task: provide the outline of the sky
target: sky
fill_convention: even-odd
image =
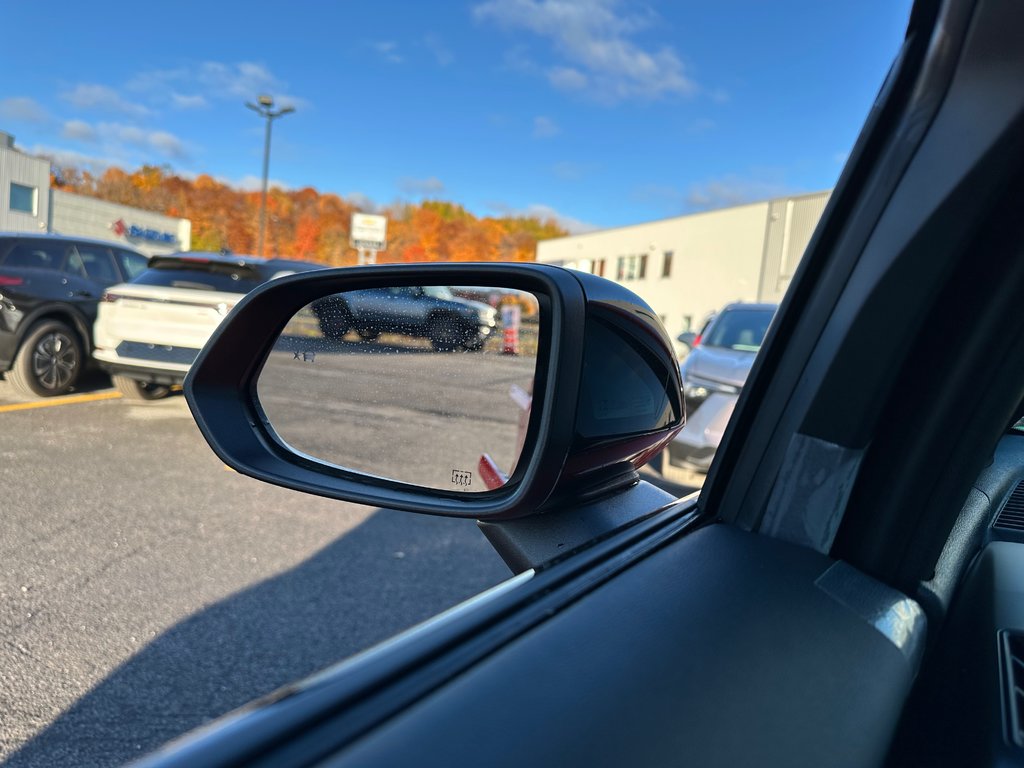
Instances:
[[[244,104],[263,92],[296,111],[274,122],[270,181],[291,188],[311,187],[356,199],[367,209],[403,200],[444,199],[460,203],[478,215],[529,214],[554,217],[572,231],[619,226],[786,194],[824,190],[833,186],[902,39],[911,5],[910,0],[792,1],[739,0],[639,2],[632,0],[335,0],[150,3],[58,0],[47,4],[15,3],[4,9],[5,40],[0,69],[0,130],[13,134],[20,148],[81,167],[164,165],[188,176],[204,173],[237,186],[259,188],[265,126]]]

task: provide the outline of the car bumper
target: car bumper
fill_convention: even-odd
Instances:
[[[688,412],[686,424],[668,446],[668,461],[674,466],[692,469],[702,472],[707,472],[712,462],[737,401],[737,394],[712,393],[692,414]]]
[[[113,375],[123,375],[150,383],[172,385],[181,383],[199,351],[194,349],[141,344],[123,341],[116,349],[98,348],[94,350],[93,357],[101,369]]]

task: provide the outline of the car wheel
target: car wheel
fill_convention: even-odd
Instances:
[[[451,352],[464,343],[466,336],[464,328],[453,318],[437,317],[430,321],[428,329],[428,336],[434,349],[439,352]]]
[[[483,350],[487,338],[478,333],[476,334],[471,334],[469,338],[463,342],[463,348],[467,350],[467,351],[476,352]]]
[[[360,338],[365,341],[375,341],[380,335],[380,331],[373,329],[358,329],[357,333]]]
[[[170,390],[169,386],[156,384],[135,379],[121,375],[112,375],[112,382],[119,393],[127,400],[150,401],[164,398],[169,394]]]
[[[350,313],[343,302],[333,302],[329,304],[323,303],[316,308],[316,312],[321,332],[326,339],[336,341],[341,340],[351,328],[352,320]]]
[[[80,375],[84,360],[83,346],[77,334],[63,322],[51,320],[41,322],[31,329],[23,340],[12,367],[6,376],[17,391],[26,396],[50,397],[65,394],[73,387]]]

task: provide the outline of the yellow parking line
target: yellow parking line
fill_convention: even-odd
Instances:
[[[15,404],[5,405],[0,406],[0,413],[35,409],[82,403],[116,399],[121,398],[121,394],[117,392],[106,392],[93,394],[67,397],[57,399]]]

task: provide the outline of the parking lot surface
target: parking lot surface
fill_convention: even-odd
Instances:
[[[0,380],[0,520],[0,759],[10,766],[117,765],[281,685],[340,660],[486,588],[510,575],[472,523],[379,510],[296,494],[228,471],[203,441],[180,394],[155,403],[135,404],[119,399],[102,377],[92,376],[71,397],[39,402],[21,400]]]

